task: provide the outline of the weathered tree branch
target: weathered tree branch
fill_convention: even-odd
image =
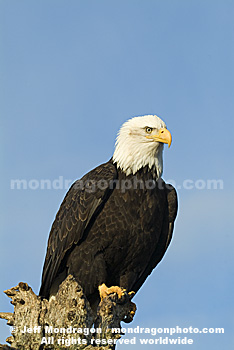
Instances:
[[[38,296],[37,297],[27,283],[20,282],[17,286],[5,291],[6,295],[12,299],[11,303],[14,305],[14,313],[0,313],[0,318],[8,320],[7,324],[11,326],[12,335],[5,340],[12,345],[0,345],[0,350],[19,350],[24,349],[31,350],[55,350],[64,348],[68,348],[72,350],[79,349],[91,350],[98,347],[101,350],[113,350],[120,335],[112,332],[111,328],[120,328],[120,321],[131,322],[136,309],[135,305],[131,301],[132,294],[124,292],[120,300],[116,293],[110,294],[101,301],[98,308],[95,316],[81,288],[73,277],[70,274],[61,285],[57,294],[49,301]]]

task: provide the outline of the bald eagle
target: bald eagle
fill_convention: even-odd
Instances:
[[[83,288],[84,292],[91,304],[96,304],[99,300],[98,287],[104,283],[108,286],[119,286],[129,291],[137,292],[151,272],[162,259],[171,241],[174,224],[177,213],[177,197],[175,189],[163,181],[161,177],[163,170],[163,151],[164,143],[171,145],[171,135],[163,121],[155,115],[147,115],[130,119],[122,125],[116,140],[115,150],[112,159],[92,170],[74,183],[67,193],[54,220],[49,237],[41,284],[40,295],[48,298],[56,293],[61,282],[71,273]]]

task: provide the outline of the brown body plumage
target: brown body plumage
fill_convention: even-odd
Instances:
[[[49,297],[51,288],[59,275],[64,279],[68,274],[72,274],[82,286],[87,297],[91,299],[98,298],[98,286],[103,283],[109,286],[118,285],[136,293],[147,277],[162,258],[170,242],[177,210],[177,200],[174,188],[165,184],[162,180],[156,181],[151,172],[145,167],[135,175],[126,176],[122,171],[117,170],[115,165],[111,161],[98,167],[87,174],[80,181],[75,182],[67,194],[60,208],[52,227],[48,243],[47,253],[44,266],[40,295]],[[57,284],[54,289],[56,293]]]

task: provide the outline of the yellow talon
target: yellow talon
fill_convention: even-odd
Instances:
[[[102,300],[109,295],[113,293],[115,293],[117,294],[119,299],[120,299],[125,295],[126,291],[126,289],[124,289],[118,286],[113,286],[108,288],[104,283],[98,287],[101,300]],[[135,292],[130,292],[129,295]]]

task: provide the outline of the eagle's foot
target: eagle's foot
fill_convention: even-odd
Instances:
[[[101,302],[104,298],[113,293],[116,293],[119,301],[125,301],[128,296],[130,300],[131,299],[135,293],[136,292],[132,292],[134,291],[127,293],[126,289],[122,288],[118,286],[112,286],[108,288],[104,283],[98,287],[101,300]]]
[[[131,300],[135,294],[135,292],[133,291],[129,292],[128,294],[130,298]],[[134,305],[135,305],[135,304],[134,303]]]
[[[101,302],[104,298],[113,293],[116,293],[118,297],[119,300],[123,299],[125,297],[126,293],[126,289],[120,288],[122,287],[114,286],[108,288],[104,283],[98,287],[101,300]]]
[[[113,286],[109,288],[104,284],[103,284],[98,287],[101,300],[98,307],[97,312],[97,316],[96,325],[100,322],[99,318],[103,318],[103,315],[108,314],[108,317],[111,317],[111,324],[116,326],[120,320],[126,323],[130,323],[133,319],[136,311],[136,306],[131,300],[135,294],[135,292],[127,292],[127,290],[118,286]]]

